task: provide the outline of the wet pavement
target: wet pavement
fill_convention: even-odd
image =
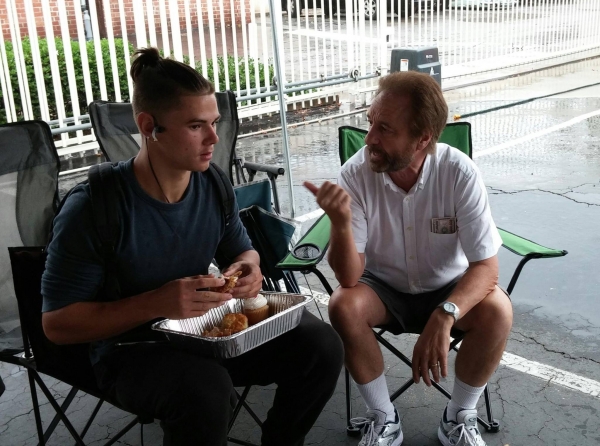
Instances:
[[[600,241],[600,114],[528,140],[519,139],[600,109],[600,89],[596,86],[466,118],[473,126],[474,156],[488,189],[493,215],[498,226],[547,246],[570,251],[564,258],[533,260],[527,264],[512,295],[515,318],[504,361],[490,381],[493,415],[501,421],[502,429],[498,434],[483,434],[488,445],[600,445],[600,277],[597,273]],[[600,60],[595,60],[558,72],[541,72],[524,79],[505,81],[446,93],[451,114],[466,114],[591,84],[600,81]],[[290,130],[292,176],[298,217],[315,210],[317,205],[301,185],[302,181],[335,180],[339,166],[337,151],[337,128],[342,125],[367,126],[363,113]],[[0,373],[8,390],[0,399],[0,445],[5,446],[35,445],[35,430],[26,374],[16,367],[0,363]],[[437,445],[436,430],[446,399],[434,390],[418,384],[395,402],[402,418],[406,446]],[[345,434],[345,393],[342,373],[335,393],[306,439],[306,445],[356,445],[359,441]],[[268,133],[239,139],[239,154],[249,161],[283,165],[280,133]],[[103,408],[88,435],[91,445],[98,445],[130,420],[131,416],[113,408]],[[263,418],[271,404],[274,388],[254,387],[249,396],[250,405]],[[409,377],[409,370],[393,357],[386,355],[386,373],[390,389]],[[243,411],[232,432],[240,438],[258,442],[259,430]],[[520,258],[504,249],[500,249],[501,284],[506,285]],[[93,398],[84,396],[77,399],[71,412],[79,427],[92,408]],[[159,445],[162,441],[161,427],[156,423],[144,428],[144,445]],[[403,352],[411,353],[416,336],[407,335],[388,339]],[[59,445],[71,443],[62,425],[48,444]],[[141,444],[137,427],[118,444],[136,445]],[[353,398],[353,416],[363,415],[364,405],[354,389]],[[301,285],[317,291],[324,289],[313,276],[308,278],[308,284],[300,277]],[[279,186],[284,208],[288,210],[286,182],[281,178]],[[51,392],[65,396],[66,387],[56,382]],[[42,406],[44,420],[49,420],[52,410],[47,403]],[[333,284],[332,272],[324,263],[323,270]],[[61,184],[64,190],[74,179],[63,178]],[[326,298],[319,305],[326,318]],[[303,224],[304,230],[311,224],[310,220]],[[312,303],[308,310],[317,312]],[[451,387],[451,375],[446,384]]]

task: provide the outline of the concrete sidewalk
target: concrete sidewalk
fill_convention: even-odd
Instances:
[[[525,268],[512,296],[515,319],[503,362],[490,381],[492,408],[502,427],[498,434],[483,434],[488,445],[600,445],[600,352],[600,312],[598,262],[600,207],[600,116],[574,119],[600,110],[600,90],[596,87],[475,116],[468,119],[473,125],[476,162],[487,184],[493,215],[498,226],[547,246],[570,251],[565,258],[531,261]],[[301,186],[303,179],[319,182],[337,177],[337,126],[346,125],[367,126],[364,117],[359,115],[292,130],[292,172],[298,215],[314,211],[317,205]],[[523,99],[597,82],[598,61],[573,70],[476,87],[447,95],[452,113],[462,114],[504,105]],[[0,399],[0,446],[36,445],[35,426],[26,374],[21,368],[0,363],[0,374],[8,389]],[[436,391],[421,384],[413,386],[394,403],[401,414],[406,446],[438,445],[437,428],[446,399]],[[358,439],[346,436],[344,379],[341,373],[336,391],[306,439],[306,445],[357,445]],[[239,140],[240,153],[249,161],[281,164],[280,134],[268,134]],[[90,445],[101,445],[131,419],[130,415],[107,405],[103,407],[86,438]],[[391,390],[410,378],[410,370],[393,357],[385,353],[386,375]],[[274,387],[253,387],[247,400],[263,419],[271,404]],[[257,443],[261,432],[243,410],[233,430],[234,436]],[[77,427],[82,427],[95,402],[94,398],[84,395],[77,398],[69,412]],[[519,257],[501,248],[501,284],[506,285]],[[144,427],[144,445],[162,445],[162,432],[157,422]],[[392,344],[410,356],[417,336],[405,335],[388,338]],[[61,424],[48,444],[61,445],[74,443]],[[138,427],[116,444],[141,445]],[[364,415],[364,404],[353,388],[353,416]],[[68,388],[49,379],[52,393],[65,397]],[[46,424],[54,412],[42,397],[42,418]],[[323,290],[315,277],[307,277],[312,290]],[[325,262],[322,269],[332,285],[337,284]],[[524,136],[549,128],[546,134],[524,141]],[[280,196],[286,200],[285,181],[280,181]],[[327,320],[326,298],[318,306]],[[444,383],[451,391],[453,375]],[[316,304],[307,308],[318,315]],[[563,128],[555,127],[566,122],[575,122]],[[309,288],[302,276],[299,284]]]

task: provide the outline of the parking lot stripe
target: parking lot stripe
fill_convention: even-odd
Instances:
[[[591,395],[595,397],[600,397],[600,383],[596,381],[583,377],[574,374],[548,365],[533,361],[505,352],[502,359],[501,364],[511,368],[556,384]]]
[[[505,352],[501,361],[501,365],[543,380],[552,383],[596,397],[600,399],[600,382],[587,378],[541,363],[518,356],[511,353]],[[327,306],[330,298],[327,294],[310,290],[300,286],[300,292],[304,294],[312,294],[317,302]]]
[[[473,158],[477,158],[489,155],[497,152],[517,145],[540,137],[545,135],[576,124],[580,122],[600,115],[600,109],[583,115],[578,116],[562,123],[550,127],[524,136],[520,138],[514,139],[481,151],[474,151]]]
[[[321,216],[324,212],[323,210],[319,208],[319,209],[295,218],[295,221],[302,223],[308,221],[312,219],[315,219]]]

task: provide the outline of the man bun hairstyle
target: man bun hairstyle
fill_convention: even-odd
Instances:
[[[447,122],[448,116],[448,107],[439,84],[429,75],[413,71],[395,72],[381,78],[379,84],[377,95],[385,92],[400,96],[408,97],[410,102],[412,121],[410,125],[411,134],[416,138],[428,132],[432,133],[432,140],[426,149],[426,153],[434,153],[437,142]]]
[[[134,116],[142,112],[154,114],[159,111],[175,107],[179,102],[180,95],[195,95],[200,96],[214,94],[214,85],[190,66],[178,61],[162,57],[157,48],[151,47],[136,50],[133,56],[134,60],[131,65],[130,74],[134,84],[132,103]]]

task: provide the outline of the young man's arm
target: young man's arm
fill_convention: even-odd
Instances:
[[[356,246],[353,235],[352,222],[351,197],[341,186],[332,183],[326,182],[319,188],[308,181],[303,184],[316,196],[317,202],[331,220],[331,233],[328,257],[328,261],[334,272],[340,286],[350,288],[356,285],[364,271],[365,259],[364,253],[359,253]]]
[[[42,321],[45,334],[53,343],[64,344],[85,343],[109,338],[118,335],[157,318],[180,319],[201,316],[211,309],[219,306],[233,297],[229,294],[206,291],[207,288],[224,285],[224,280],[215,278],[211,275],[190,277],[172,281],[157,289],[113,302],[77,302],[53,311],[44,312]]]

